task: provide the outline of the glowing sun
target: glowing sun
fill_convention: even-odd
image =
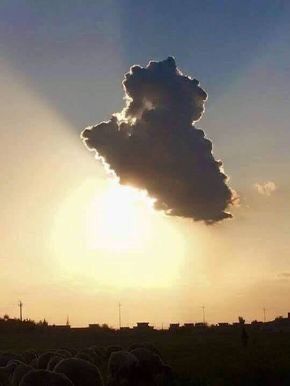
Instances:
[[[144,244],[148,235],[149,220],[148,211],[152,210],[153,200],[149,198],[146,194],[127,186],[122,186],[117,183],[112,183],[104,192],[102,196],[93,201],[88,213],[88,225],[87,234],[89,238],[89,247],[93,249],[120,250],[125,250],[140,249]]]
[[[102,288],[149,287],[161,287],[171,285],[178,275],[179,266],[184,257],[185,249],[182,234],[174,224],[172,219],[153,209],[153,200],[144,193],[132,188],[120,185],[116,182],[105,183],[100,181],[97,185],[91,181],[86,182],[67,197],[65,201],[61,203],[56,215],[52,235],[52,251],[58,271],[70,280],[83,283],[92,288],[98,287]]]

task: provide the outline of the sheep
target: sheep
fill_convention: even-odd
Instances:
[[[92,349],[90,347],[79,352],[74,356],[77,358],[82,359],[92,363],[97,366],[101,365],[102,363],[102,358]]]
[[[59,349],[58,349],[54,352],[58,355],[60,355],[64,358],[72,357],[72,353],[69,350],[61,348]],[[75,356],[75,353],[74,354]]]
[[[83,351],[88,354],[89,354],[90,358],[92,358],[92,363],[96,365],[99,369],[100,371],[104,373],[107,365],[107,360],[105,354],[105,350],[103,350],[103,351],[93,346],[94,347],[90,347],[87,349]],[[85,359],[87,358],[82,358]]]
[[[4,366],[0,367],[0,386],[10,386],[10,378],[13,373],[14,370],[17,365],[16,363],[11,363]]]
[[[94,361],[97,366],[102,363],[103,359],[103,355],[98,351],[92,347],[90,347],[85,350],[84,351],[88,353],[93,357]]]
[[[138,348],[144,348],[144,345],[143,344],[135,343],[131,345],[130,345],[128,349],[129,352],[130,350],[130,352],[135,349]]]
[[[164,364],[159,356],[148,349],[143,347],[132,349],[131,353],[137,358],[139,362],[138,371],[138,375],[139,379],[149,383],[154,382],[155,377],[159,374],[163,372],[164,368]]]
[[[38,369],[46,369],[49,361],[55,354],[53,351],[47,351],[39,356],[38,361]]]
[[[53,371],[55,366],[61,361],[64,359],[64,356],[62,356],[57,354],[53,356],[52,356],[49,361],[47,365],[47,370]]]
[[[8,362],[15,359],[16,360],[20,360],[22,359],[20,355],[14,353],[4,352],[5,353],[0,353],[0,367],[6,366]]]
[[[25,374],[32,370],[33,370],[32,366],[23,363],[19,363],[15,368],[11,377],[11,382],[12,386],[18,386],[21,380]]]
[[[161,354],[160,352],[153,344],[149,343],[142,343],[144,344],[134,343],[136,344],[132,344],[129,348],[128,351],[132,352],[133,350],[138,349],[146,349],[157,355],[161,358]]]
[[[159,386],[167,386],[176,384],[176,380],[173,372],[170,366],[164,363],[160,356],[159,352],[153,345],[149,344],[144,344],[143,347],[139,347],[132,350],[131,353],[137,357],[139,361],[139,384],[145,385],[152,384]]]
[[[64,349],[58,349],[51,353],[53,353],[53,355],[50,355],[46,367],[47,370],[51,370],[52,371],[56,365],[58,363],[62,360],[66,358],[68,358],[72,356],[71,353]]]
[[[97,367],[91,363],[81,359],[77,358],[67,358],[69,359],[64,359],[59,363],[56,366],[54,370],[56,373],[60,373],[64,374],[72,381],[75,386],[103,386],[103,382],[102,377]]]
[[[93,345],[89,347],[91,349],[98,355],[101,357],[104,357],[106,352],[106,350],[102,347],[94,345]]]
[[[176,383],[176,379],[174,375],[173,371],[170,366],[166,365],[163,366],[163,371],[158,374],[157,375],[155,378],[156,385],[159,386],[174,386],[178,383]]]
[[[66,376],[62,374],[58,374],[50,371],[41,369],[42,370],[33,370],[27,373],[22,379],[19,385],[20,386],[74,386],[74,385]]]
[[[21,357],[23,361],[27,364],[30,364],[36,357],[37,359],[37,355],[35,351],[29,350],[30,351],[26,351],[21,354]]]
[[[144,343],[143,347],[149,350],[160,357],[161,359],[161,354],[160,352],[153,344],[149,343]]]
[[[121,351],[124,349],[120,346],[108,346],[106,349],[105,355],[106,359],[110,359],[109,358],[112,352],[117,351]]]
[[[65,350],[71,354],[71,356],[73,356],[77,354],[77,350],[73,348],[69,347],[70,348],[64,348],[64,350]]]
[[[2,368],[0,368],[0,386],[9,386],[11,385],[9,380],[9,376],[4,372],[3,373]]]
[[[29,364],[31,364],[29,365],[36,369],[38,368],[38,357],[34,358]]]
[[[79,351],[75,356],[75,358],[84,360],[93,364],[95,364],[94,361],[94,360],[93,356],[89,353],[85,351]]]
[[[163,363],[160,357],[159,356],[148,349],[144,347],[140,347],[133,350],[131,352],[139,361],[142,364],[147,365],[158,368],[162,367]]]
[[[7,367],[9,366],[14,369],[16,367],[19,365],[24,364],[24,362],[20,360],[16,359],[13,359],[9,361],[6,366]]]
[[[135,380],[137,373],[137,369],[139,361],[137,359],[134,355],[127,351],[115,351],[111,353],[108,363],[108,373],[109,385],[120,384],[126,382],[129,384],[135,384],[134,380]]]
[[[104,362],[107,358],[107,353],[105,348],[103,347],[92,345],[94,346],[90,346],[89,349],[94,351],[101,361]]]

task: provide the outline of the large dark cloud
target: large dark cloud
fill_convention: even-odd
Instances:
[[[90,150],[95,150],[104,162],[109,164],[119,178],[121,184],[131,185],[148,191],[149,195],[157,199],[155,207],[163,210],[172,215],[185,217],[212,223],[232,216],[226,210],[233,200],[233,193],[227,184],[227,178],[222,169],[222,161],[216,161],[212,154],[212,144],[201,129],[196,128],[193,123],[199,120],[203,113],[207,94],[199,85],[198,81],[182,74],[176,66],[174,58],[170,57],[162,62],[151,61],[145,68],[135,65],[130,70],[125,76],[123,83],[125,93],[126,105],[121,113],[113,114],[110,120],[84,130],[81,135],[82,139]]]

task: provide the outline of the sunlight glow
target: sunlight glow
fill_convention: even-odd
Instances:
[[[110,182],[99,179],[96,181],[88,180],[62,202],[57,213],[52,234],[53,255],[59,271],[67,279],[74,282],[81,281],[91,288],[118,288],[167,287],[172,285],[178,278],[180,266],[184,259],[185,249],[183,236],[174,225],[172,218],[152,209],[152,200],[144,193],[129,187],[120,186],[116,181]]]
[[[143,247],[147,237],[149,224],[148,217],[148,211],[152,210],[153,202],[146,194],[127,186],[121,186],[117,181],[110,184],[109,186],[101,196],[96,198],[88,209],[88,228],[87,230],[89,249],[104,249],[110,251],[139,249]]]

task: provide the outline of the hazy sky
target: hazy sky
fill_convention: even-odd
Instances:
[[[267,318],[288,312],[290,289],[290,222],[289,218],[290,114],[290,3],[282,0],[206,1],[52,0],[0,0],[0,84],[1,96],[0,113],[1,229],[0,314],[18,315],[17,302],[21,298],[24,304],[24,316],[36,319],[45,318],[50,322],[64,323],[68,314],[73,325],[85,325],[91,322],[118,324],[118,301],[123,304],[123,324],[133,325],[136,321],[147,320],[159,327],[161,323],[201,321],[203,304],[206,308],[206,317],[209,322],[232,321],[242,314],[247,320],[263,318],[262,308],[267,307]],[[215,157],[222,159],[231,184],[241,197],[240,207],[233,209],[234,219],[212,226],[185,220],[167,217],[150,209],[147,199],[127,189],[117,187],[78,138],[84,127],[110,118],[111,113],[123,107],[121,80],[132,64],[146,65],[150,59],[161,60],[170,55],[175,56],[177,64],[184,73],[198,79],[209,95],[205,114],[198,124],[213,142]]]

